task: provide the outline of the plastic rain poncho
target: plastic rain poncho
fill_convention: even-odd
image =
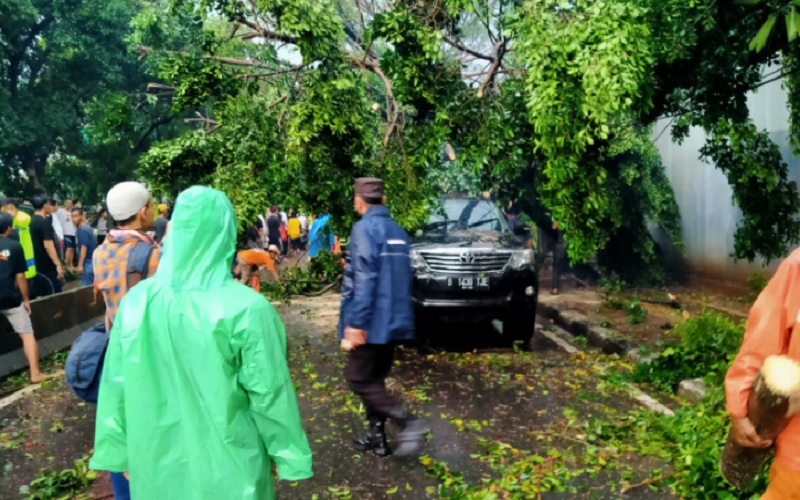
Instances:
[[[183,192],[178,199],[159,268],[153,278],[142,281],[123,300],[112,328],[99,394],[94,455],[89,465],[94,469],[129,473],[133,500],[274,499],[272,464],[282,480],[299,480],[312,476],[310,449],[301,424],[295,393],[287,366],[285,331],[278,314],[263,296],[232,279],[230,271],[235,248],[236,222],[231,204],[222,192],[196,186]]]

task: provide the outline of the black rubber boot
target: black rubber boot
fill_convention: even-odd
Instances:
[[[377,456],[382,457],[389,456],[391,453],[387,440],[385,432],[385,421],[380,419],[370,419],[369,424],[369,430],[364,436],[353,439],[353,446],[356,450],[363,451],[370,451]]]
[[[402,429],[398,437],[399,444],[394,454],[398,457],[406,457],[418,455],[425,441],[425,437],[429,430],[429,426],[425,420],[408,413],[401,408],[392,413],[392,418]]]

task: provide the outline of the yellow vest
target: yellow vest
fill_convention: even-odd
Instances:
[[[37,275],[33,246],[29,227],[31,222],[31,217],[26,213],[18,210],[14,218],[13,225],[18,231],[20,243],[23,249],[27,267],[25,275],[26,279],[31,279]]]

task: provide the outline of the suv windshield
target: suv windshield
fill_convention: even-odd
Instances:
[[[502,232],[508,230],[502,212],[491,202],[486,200],[468,199],[443,199],[441,208],[433,211],[430,215],[429,222],[424,226],[426,230],[469,230],[491,232]]]

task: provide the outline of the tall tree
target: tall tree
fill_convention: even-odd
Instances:
[[[19,191],[28,185],[38,187],[43,185],[47,163],[80,151],[88,139],[85,130],[85,106],[95,98],[111,91],[131,89],[141,74],[134,55],[129,49],[126,40],[138,7],[136,0],[7,0],[0,3],[0,171],[0,179],[6,190]]]
[[[382,175],[389,182],[393,211],[408,228],[423,220],[442,180],[441,168],[472,172],[483,187],[541,208],[567,232],[570,255],[577,260],[629,246],[642,261],[653,261],[655,250],[645,228],[648,220],[661,223],[678,239],[680,218],[657,154],[647,137],[653,125],[662,118],[673,119],[673,136],[680,141],[691,125],[704,128],[711,138],[702,152],[727,175],[745,218],[736,233],[736,257],[775,259],[800,238],[800,224],[795,217],[800,198],[774,143],[751,124],[745,96],[773,77],[785,77],[795,103],[795,46],[785,33],[773,32],[761,52],[751,50],[750,43],[775,12],[777,2],[650,0],[590,0],[582,3],[559,0],[368,0],[163,0],[167,6],[139,14],[134,40],[161,96],[192,130],[155,145],[143,156],[142,173],[157,187],[170,191],[198,181],[213,183],[232,196],[242,222],[251,220],[266,200],[279,198],[311,208],[327,206],[346,223],[351,177],[368,174]],[[455,162],[442,162],[443,145],[451,144]],[[783,58],[784,65],[765,78],[762,70]]]

